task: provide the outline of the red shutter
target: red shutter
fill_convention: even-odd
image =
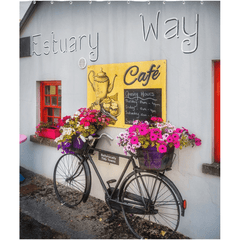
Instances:
[[[220,162],[220,61],[216,61],[215,63],[214,61],[214,158],[215,162],[221,163]]]

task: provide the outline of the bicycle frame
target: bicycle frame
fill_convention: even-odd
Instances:
[[[108,189],[105,184],[102,178],[100,173],[97,168],[96,165],[93,160],[90,153],[87,150],[87,153],[81,162],[86,160],[87,161],[89,160],[93,168],[96,173],[98,178],[105,193],[106,199],[107,204],[109,205],[111,212],[112,210],[109,201],[113,202],[121,206],[123,205],[127,205],[127,204],[120,201],[120,199],[113,199],[114,195],[118,190],[121,183],[123,184],[134,175],[136,176],[138,172],[139,175],[144,188],[149,198],[150,198],[152,194],[148,192],[147,188],[145,185],[143,180],[139,169],[136,164],[135,160],[133,156],[129,156],[113,153],[116,155],[120,157],[128,159],[128,161],[125,166],[117,182],[115,187],[114,187],[112,192],[109,195]],[[177,197],[179,205],[181,209],[181,215],[184,216],[185,209],[183,207],[183,200],[181,195],[178,189],[177,188],[169,178],[168,180],[170,183],[169,187],[170,186],[175,193]],[[145,214],[143,211],[143,206],[146,210],[147,206],[147,201],[146,199],[142,197],[142,201],[140,201],[144,204],[138,204],[142,206],[140,207],[136,207],[138,206],[134,207],[137,208],[139,212],[137,213],[141,214]],[[122,182],[124,175],[125,177],[126,172],[129,167],[129,166],[131,162],[133,166],[133,170]],[[161,178],[166,178],[163,171],[163,174],[159,173],[154,173],[159,176]],[[89,149],[100,152],[103,150],[93,147]],[[104,150],[105,154],[106,153],[112,154],[112,152],[106,151]],[[141,192],[141,188],[138,181],[139,188]],[[86,194],[88,196],[89,194],[90,193]],[[80,158],[82,158],[81,155]]]
[[[138,197],[139,202],[139,206],[135,206],[134,209],[130,208],[129,209],[129,204],[121,202],[119,199],[114,199],[114,195],[118,190],[118,188],[123,179],[124,176],[126,172],[129,167],[130,163],[132,163],[134,170],[131,174],[135,174],[136,176],[137,172],[136,169],[138,169],[134,159],[133,156],[127,156],[119,154],[116,154],[120,157],[126,158],[129,160],[128,161],[123,170],[116,184],[116,185],[110,195],[106,186],[90,154],[88,154],[87,157],[89,160],[95,171],[101,184],[106,195],[105,194],[106,202],[108,205],[112,214],[112,217],[114,217],[114,213],[113,213],[112,209],[121,210],[122,206],[123,205],[128,208],[128,212],[131,213],[135,213],[145,215],[146,213],[145,211],[147,206],[146,206],[145,202],[147,202],[147,199],[142,196],[141,197],[142,202],[141,200],[140,202],[139,196],[134,196],[136,201],[136,197]],[[102,151],[100,149],[94,148],[94,150],[98,151]],[[115,204],[118,204],[113,207],[113,204],[110,204],[110,201]],[[111,153],[107,151],[103,152],[109,153]],[[140,178],[141,178],[141,174],[139,173],[140,174]],[[147,188],[144,185],[145,189]]]
[[[102,186],[104,190],[104,191],[110,200],[112,198],[119,186],[122,181],[123,178],[131,162],[132,162],[134,168],[137,167],[137,166],[132,156],[131,157],[115,153],[116,155],[120,157],[127,158],[128,160],[127,164],[126,164],[124,169],[121,174],[121,175],[118,180],[114,189],[110,196],[107,190],[107,188],[96,166],[90,154],[88,154],[87,158],[88,158],[95,171]],[[101,152],[101,149],[93,148],[94,151],[98,151]],[[110,153],[112,152],[105,151],[103,152]]]

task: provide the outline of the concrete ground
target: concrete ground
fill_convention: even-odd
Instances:
[[[86,203],[82,203],[73,208],[69,208],[60,204],[55,193],[52,180],[27,170],[21,167],[20,172],[25,178],[24,182],[20,184],[20,239],[131,239],[135,238],[128,228],[121,213],[118,214],[118,218],[109,224],[104,221],[111,215],[105,202],[91,196]],[[183,239],[187,237],[179,233],[176,233],[173,238]]]

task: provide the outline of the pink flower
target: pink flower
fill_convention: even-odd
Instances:
[[[90,122],[85,122],[84,125],[84,127],[86,127],[90,126]]]
[[[158,134],[158,138],[161,139],[162,139],[162,133],[160,131]]]
[[[195,142],[196,146],[200,146],[201,144],[201,140],[197,138],[195,138]]]
[[[178,128],[176,129],[176,133],[182,133],[184,131],[182,129]]]
[[[151,120],[155,122],[163,122],[163,119],[159,117],[151,117]]]
[[[187,137],[190,139],[194,139],[195,135],[196,134],[192,134]]]
[[[167,138],[167,140],[169,143],[173,142],[173,138],[170,134]]]
[[[167,152],[167,147],[164,145],[160,145],[158,149],[160,153],[164,153]]]
[[[161,129],[155,128],[148,130],[152,133],[150,134],[157,134],[162,131],[159,130]]]
[[[155,134],[151,134],[150,137],[151,142],[152,141],[156,141],[158,137],[159,136]]]
[[[180,142],[179,141],[175,141],[174,143],[174,147],[177,148],[181,147],[180,146]]]
[[[166,142],[164,141],[159,140],[158,143],[160,143],[160,145],[166,145]]]
[[[138,137],[135,136],[131,138],[131,143],[134,144],[138,144],[139,140],[138,142]]]
[[[159,122],[163,122],[163,119],[159,117],[157,120]]]
[[[146,135],[148,132],[148,128],[147,130],[146,126],[139,126],[139,129],[138,127],[140,135]]]
[[[152,121],[156,121],[157,118],[155,117],[151,117],[151,118]]]
[[[173,136],[172,137],[174,141],[177,141],[179,139],[179,135],[175,133],[171,135]]]
[[[84,126],[87,127],[85,126],[90,126],[90,122],[84,122]]]
[[[135,131],[137,126],[135,125],[131,126],[129,129],[129,133],[131,133]]]

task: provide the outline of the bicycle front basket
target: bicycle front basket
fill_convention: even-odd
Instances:
[[[81,154],[83,153],[84,149],[84,144],[88,144],[86,143],[84,143],[80,137],[79,139],[79,134],[74,136],[73,135],[72,141],[71,150],[76,153]],[[96,139],[93,146],[91,147],[94,148],[95,148],[98,142],[98,139]],[[90,149],[89,152],[91,154],[95,151],[92,149]],[[93,134],[92,136],[96,137],[100,136],[98,134]]]
[[[84,143],[80,137],[79,139],[79,134],[76,135],[75,134],[72,138],[71,150],[77,153],[81,153],[83,150]]]
[[[139,163],[141,169],[146,170],[163,171],[167,170],[171,170],[172,165],[173,161],[174,151],[174,147],[167,149],[169,150],[165,153],[159,153],[156,148],[157,147],[149,147],[145,149],[140,149],[137,151],[137,155]]]

